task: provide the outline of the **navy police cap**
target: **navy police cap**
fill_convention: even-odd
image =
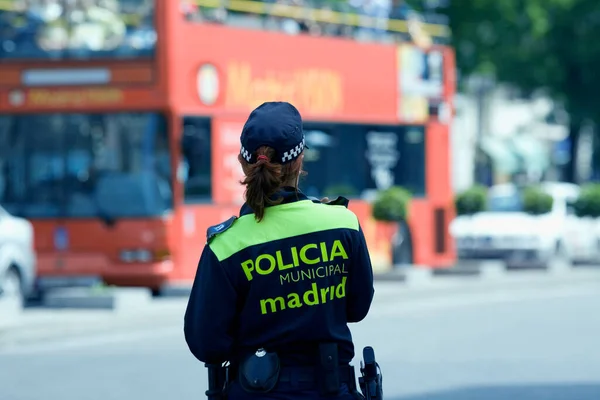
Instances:
[[[241,136],[241,154],[248,163],[255,163],[257,158],[255,153],[258,148],[265,146],[273,148],[276,153],[274,161],[284,164],[292,161],[300,156],[306,146],[300,113],[293,105],[287,102],[265,102],[254,110],[251,113],[243,128]]]

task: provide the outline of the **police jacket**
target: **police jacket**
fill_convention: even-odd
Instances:
[[[279,353],[282,365],[317,365],[318,343],[323,342],[338,342],[339,362],[347,365],[355,355],[348,323],[361,321],[368,313],[374,294],[372,267],[364,236],[355,214],[346,208],[348,201],[344,199],[337,205],[314,202],[292,188],[285,188],[277,195],[284,198],[281,204],[268,207],[261,222],[257,223],[251,209],[245,204],[241,209],[240,216],[208,229],[207,242],[201,256],[185,315],[184,332],[189,349],[198,360],[207,363],[235,362],[243,354],[252,353],[261,348]]]

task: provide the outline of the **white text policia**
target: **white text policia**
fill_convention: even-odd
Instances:
[[[274,255],[268,254],[260,254],[255,260],[249,259],[240,264],[249,282],[253,279],[253,272],[262,275],[268,275],[272,273],[276,270],[281,271],[298,267],[302,264],[307,265],[312,265],[334,261],[336,259],[348,259],[347,253],[340,240],[335,240],[330,248],[326,242],[306,244],[299,249],[295,246],[285,250],[277,250]]]

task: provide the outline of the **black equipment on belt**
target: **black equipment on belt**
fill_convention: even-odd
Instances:
[[[366,400],[382,400],[383,398],[381,369],[375,359],[374,351],[372,347],[364,347],[363,352],[364,366],[362,361],[360,370],[362,375],[359,379],[360,388]]]
[[[267,393],[273,390],[278,383],[281,370],[279,356],[273,352],[268,352],[261,348],[253,354],[243,360],[239,366],[237,375],[239,383],[243,390],[249,393]]]
[[[285,367],[281,366],[278,354],[261,349],[242,359],[237,372],[237,379],[242,389],[249,393],[267,393],[273,390],[278,382],[303,383],[315,383],[321,396],[336,395],[339,391],[342,383],[346,383],[356,388],[356,381],[354,375],[349,373],[351,366],[340,366],[338,354],[338,345],[334,343],[319,343],[318,362],[317,367]]]
[[[205,393],[208,400],[227,400],[227,386],[229,382],[229,373],[230,367],[229,363],[225,363],[221,364],[204,364],[208,371],[208,389]]]
[[[364,347],[363,352],[364,366],[362,360],[360,371],[362,375],[359,379],[360,389],[362,396],[357,391],[355,371],[352,365],[339,365],[337,344],[329,343],[319,344],[319,363],[316,367],[286,366],[281,366],[277,354],[260,349],[242,362],[234,367],[228,362],[221,364],[204,364],[208,370],[208,389],[205,393],[209,400],[227,400],[229,383],[234,379],[238,380],[240,385],[245,391],[264,393],[271,391],[278,382],[301,383],[316,384],[321,396],[334,395],[339,391],[342,384],[346,384],[351,393],[368,400],[382,400],[382,377],[380,368],[375,359],[374,350],[370,347]]]
[[[300,383],[313,384],[317,382],[318,378],[318,368],[314,367],[281,367],[279,382],[294,383]],[[339,375],[340,383],[350,385],[354,384],[356,388],[356,380],[354,367],[350,365],[345,365],[343,366],[338,366],[337,368]]]

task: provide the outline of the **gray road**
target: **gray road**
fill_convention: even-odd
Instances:
[[[586,285],[512,290],[508,289],[459,293],[449,295],[404,297],[382,296],[367,320],[352,329],[359,347],[370,343],[374,346],[384,373],[386,398],[394,400],[522,400],[600,400],[600,291],[596,283]],[[123,400],[202,399],[206,384],[203,367],[187,352],[180,327],[172,322],[156,328],[91,336],[0,350],[0,400]]]

